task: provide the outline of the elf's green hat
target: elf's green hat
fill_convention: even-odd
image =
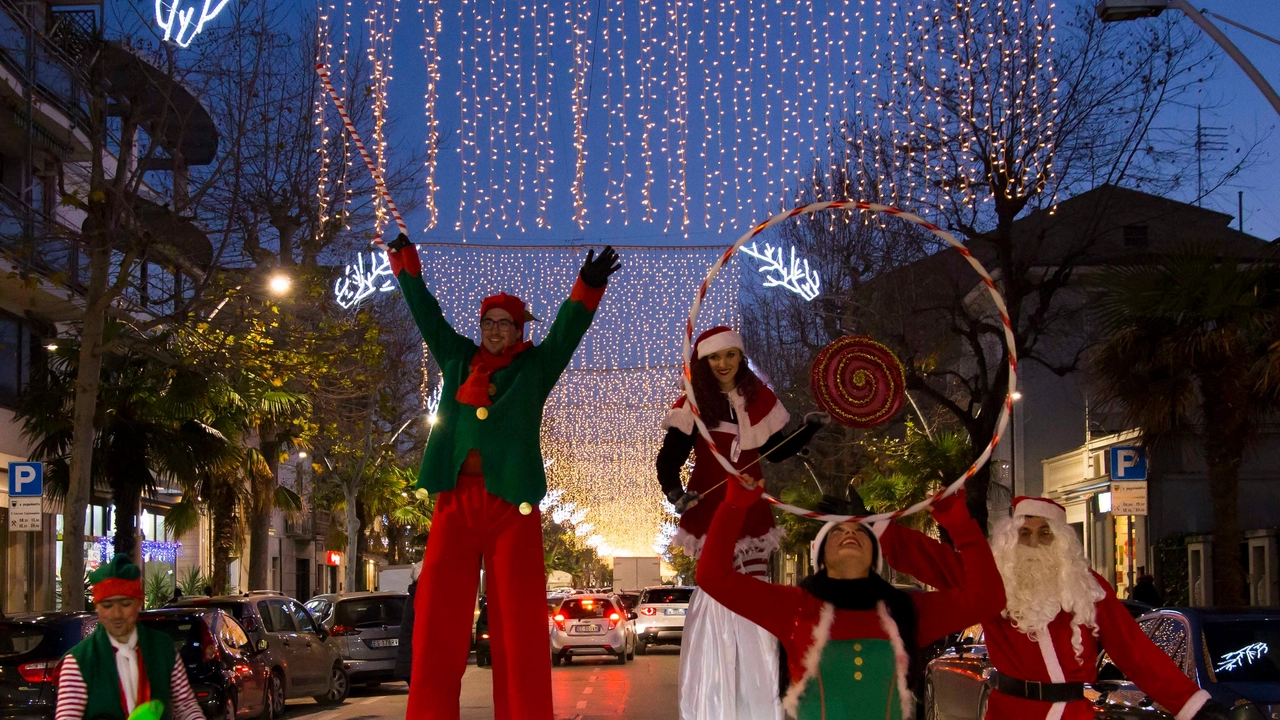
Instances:
[[[116,554],[113,558],[90,573],[89,578],[93,592],[93,602],[98,603],[108,598],[123,596],[144,600],[141,569],[125,554]]]

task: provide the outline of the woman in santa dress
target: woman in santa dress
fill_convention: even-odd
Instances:
[[[679,700],[683,720],[775,720],[780,717],[776,640],[761,627],[732,612],[704,593],[695,591],[685,620],[680,667]],[[797,432],[785,430],[791,416],[771,390],[748,366],[740,334],[721,325],[698,336],[691,376],[698,408],[719,452],[739,469],[755,465],[761,457],[775,463],[798,453],[827,421],[825,413],[811,413]],[[681,515],[675,541],[690,557],[698,557],[715,512],[725,495],[727,474],[697,430],[686,396],[679,399],[664,420],[665,438],[657,459],[657,472],[664,494]],[[750,510],[736,542],[735,563],[741,572],[765,580],[770,552],[777,548],[783,531],[776,527],[768,504],[761,503]],[[695,463],[687,487],[682,486],[681,471],[692,451]]]

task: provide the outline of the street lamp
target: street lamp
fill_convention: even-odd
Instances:
[[[1166,9],[1180,10],[1221,46],[1261,91],[1276,112],[1280,115],[1280,97],[1256,68],[1220,29],[1209,21],[1186,0],[1100,0],[1096,7],[1096,15],[1104,22],[1118,22],[1159,16]]]
[[[269,289],[274,295],[281,296],[289,292],[292,281],[288,275],[282,272],[275,272],[270,278],[268,284]]]

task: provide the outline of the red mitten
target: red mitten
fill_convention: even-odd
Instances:
[[[415,245],[411,243],[406,235],[402,233],[387,246],[389,263],[394,276],[398,276],[402,269],[407,271],[412,276],[421,277],[421,262]]]
[[[958,492],[950,496],[942,498],[935,502],[931,509],[934,518],[944,527],[953,528],[970,517],[966,504],[965,488],[961,488]]]
[[[764,489],[762,485],[749,489],[743,486],[741,481],[734,477],[730,477],[725,480],[727,488],[726,502],[737,507],[745,508],[750,507],[758,501],[763,493]]]

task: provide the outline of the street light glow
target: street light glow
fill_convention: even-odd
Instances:
[[[300,459],[304,459],[308,457],[308,453],[305,451],[301,451],[297,454]]]
[[[1101,0],[1095,9],[1098,18],[1105,22],[1119,22],[1159,16],[1168,6],[1167,0]]]
[[[1022,400],[1022,393],[1019,391],[1014,391],[1011,396],[1014,401]]]
[[[271,292],[276,295],[283,295],[289,292],[292,282],[291,278],[287,275],[281,272],[277,272],[270,277],[268,285]]]
[[[55,343],[50,343],[45,346],[45,350],[52,352],[58,350],[58,345]]]

